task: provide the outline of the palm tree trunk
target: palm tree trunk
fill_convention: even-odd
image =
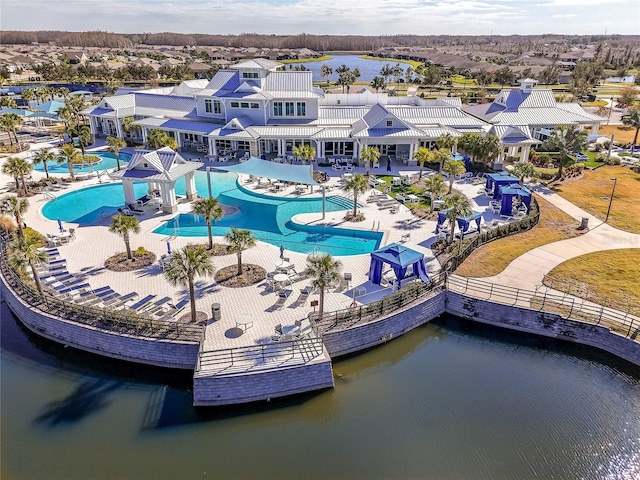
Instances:
[[[420,179],[422,178],[423,170],[423,163],[420,163],[419,178]]]
[[[434,209],[434,195],[432,194],[430,194],[430,213],[433,213]]]
[[[36,269],[34,264],[31,262],[29,262],[32,272],[33,277],[36,284],[37,289],[40,294],[40,296],[44,298],[44,294],[39,276]]]
[[[43,163],[43,166],[45,171],[46,179],[48,180],[50,178],[47,163],[49,163],[45,160]]]
[[[357,213],[357,197],[355,193],[354,194],[353,214],[354,220]]]
[[[16,190],[19,190],[20,186],[19,181],[19,177],[17,176],[14,177],[16,185]]]
[[[450,245],[452,243],[454,239],[455,225],[455,219],[451,218],[453,219],[450,219],[450,228],[449,241]]]
[[[213,248],[212,233],[212,225],[210,220],[207,221],[208,232],[209,250],[212,250]]]
[[[21,216],[18,214],[16,214],[14,215],[18,230],[19,233],[19,237],[22,238],[24,237],[23,224],[23,222]]]
[[[640,131],[640,127],[637,127],[636,130],[633,142],[631,149],[631,154],[635,153],[634,152],[634,148],[637,143],[638,136]]]
[[[121,168],[119,160],[119,152],[116,152],[116,157],[117,167],[117,171],[120,171],[121,169]]]
[[[196,322],[197,316],[195,298],[194,283],[192,278],[189,278],[189,294],[190,298],[191,318],[191,322],[194,323]]]
[[[127,254],[127,257],[130,261],[132,258],[132,254],[130,246],[130,242],[129,239],[128,234],[125,233],[124,238]]]
[[[21,175],[21,179],[22,185],[24,192],[25,196],[27,195],[27,191],[26,182],[24,176],[25,175]]]
[[[238,263],[237,261],[237,274],[239,277],[242,273],[242,254],[243,253],[239,252],[237,254]]]
[[[67,164],[68,170],[72,181],[75,181],[75,178],[73,164],[71,161],[68,161]]]
[[[454,176],[455,175],[451,174],[449,176],[449,192],[447,193],[451,194],[452,192],[452,188],[454,180]]]
[[[324,287],[320,288],[319,297],[319,307],[318,311],[319,317],[318,317],[321,322],[324,310]]]

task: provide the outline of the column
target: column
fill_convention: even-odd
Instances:
[[[115,118],[116,134],[117,137],[120,138],[124,138],[124,132],[122,124],[122,120],[119,118]]]
[[[282,139],[278,139],[278,155],[280,156],[284,155],[284,140]]]
[[[531,146],[527,144],[527,145],[522,146],[522,150],[521,154],[520,163],[527,163],[528,161]]]
[[[91,118],[90,116],[90,124],[91,134],[95,136],[96,135],[99,133],[98,130],[98,126],[97,124],[99,120],[98,119],[98,118],[92,116]]]
[[[163,212],[168,213],[174,213],[178,210],[177,203],[175,192],[175,182],[170,183],[162,183],[160,187],[161,193],[162,204],[162,208]]]
[[[186,188],[186,192],[187,200],[192,201],[197,199],[197,192],[196,188],[194,172],[190,172],[185,176]]]
[[[125,200],[125,205],[130,203],[135,204],[137,200],[135,194],[132,181],[127,179],[122,179],[122,184],[124,192]]]
[[[359,158],[360,154],[360,146],[358,141],[354,141],[353,153],[353,157],[355,158]]]
[[[214,138],[208,137],[207,136],[208,141],[209,151],[211,155],[213,155],[217,156],[217,148],[216,143]]]
[[[181,136],[179,132],[172,132],[174,135],[175,140],[176,138],[177,144],[177,150],[180,151],[182,147],[182,143]]]
[[[591,134],[594,135],[598,133],[599,128],[600,124],[598,123],[593,123],[591,127]]]
[[[143,126],[141,130],[143,143],[145,143],[146,145],[147,140],[148,132],[146,128],[144,127]]]
[[[415,150],[415,141],[412,141],[409,145],[409,160],[413,159],[414,154]]]

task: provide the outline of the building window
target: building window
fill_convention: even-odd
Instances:
[[[306,116],[306,102],[297,102],[297,116]]]
[[[296,102],[285,102],[285,115],[288,116],[294,116],[295,114],[295,109],[294,111],[295,103]]]
[[[241,102],[240,105],[241,108],[249,108],[249,103],[247,102]]]
[[[283,103],[281,102],[274,102],[273,105],[273,115],[276,116],[282,116],[283,114]]]
[[[212,113],[213,110],[212,105],[212,101],[209,99],[205,99],[205,112],[208,113]]]
[[[386,126],[389,127],[393,126],[393,121],[391,120],[387,120],[386,122]]]
[[[250,78],[257,79],[258,77],[258,73],[256,72],[243,72],[242,74],[242,78],[243,78],[252,79]]]
[[[232,102],[231,101],[230,106],[233,108],[239,108],[239,102]]]
[[[260,107],[259,103],[253,103],[252,101],[251,106],[251,108],[254,109],[259,109]]]
[[[215,114],[221,114],[221,102],[217,100],[213,102],[213,109]]]

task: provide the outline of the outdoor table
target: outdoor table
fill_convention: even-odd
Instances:
[[[241,314],[243,315],[238,315],[236,319],[236,327],[239,328],[244,332],[245,332],[250,328],[253,326],[253,318],[251,315],[245,314]]]
[[[279,284],[283,284],[291,281],[288,275],[286,274],[281,273],[279,274],[274,275],[273,279],[274,281],[275,282]]]
[[[419,201],[419,197],[413,194],[408,194],[406,198],[408,199],[409,203],[418,203]]]
[[[277,182],[273,184],[277,191],[285,187],[285,184],[281,182]]]
[[[281,270],[288,271],[294,268],[294,264],[291,262],[284,261],[276,265],[276,270]]]
[[[344,173],[342,176],[343,179],[345,180],[349,180],[353,178],[353,174],[351,173]]]

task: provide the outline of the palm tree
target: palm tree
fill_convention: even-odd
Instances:
[[[85,148],[93,142],[93,137],[90,129],[87,125],[83,125],[78,128],[77,134],[78,140],[78,144],[81,150],[82,154],[82,159],[85,163]]]
[[[538,174],[533,164],[527,162],[525,163],[519,163],[514,166],[512,173],[519,178],[521,183],[523,183],[525,178],[529,178],[532,179],[537,178]]]
[[[446,162],[453,159],[452,155],[450,150],[446,148],[441,148],[433,151],[433,156],[434,160],[438,162],[439,168],[438,173],[441,174],[443,166]]]
[[[424,184],[424,190],[429,194],[430,200],[430,212],[434,212],[434,203],[435,197],[445,194],[447,191],[447,187],[444,178],[440,175],[431,175],[426,178]]]
[[[16,196],[6,196],[0,203],[0,213],[14,217],[18,229],[18,233],[20,238],[24,237],[23,224],[23,216],[27,211],[29,204],[26,199],[21,199]]]
[[[224,211],[217,199],[212,197],[210,198],[200,198],[193,202],[192,212],[204,218],[207,223],[209,244],[208,249],[213,250],[212,227],[212,222],[217,222],[223,217]]]
[[[640,107],[629,108],[627,115],[622,118],[623,124],[635,128],[635,133],[634,138],[631,149],[631,154],[633,154],[635,146],[637,142],[640,129]]]
[[[132,138],[134,133],[139,132],[142,128],[138,125],[136,125],[132,122],[135,122],[135,118],[133,116],[129,116],[124,118],[122,123],[123,129],[124,132],[128,134],[129,138],[133,139]]]
[[[20,181],[22,185],[25,196],[27,192],[25,179],[25,175],[28,175],[32,170],[34,166],[21,157],[9,157],[6,162],[2,167],[2,173],[13,176],[16,183],[16,190],[20,189]]]
[[[175,286],[188,286],[189,290],[191,313],[191,321],[196,322],[196,311],[194,281],[196,275],[209,277],[213,275],[215,270],[208,253],[203,245],[189,247],[172,253],[168,266],[164,271],[164,275],[171,284]]]
[[[121,168],[119,158],[119,151],[127,146],[126,141],[120,138],[114,137],[109,137],[105,140],[108,146],[108,151],[114,154],[116,159],[117,165],[117,169],[119,172]]]
[[[458,143],[458,139],[448,132],[447,134],[442,135],[436,139],[436,145],[439,149],[444,148],[449,149],[451,153],[455,147],[456,147]]]
[[[42,163],[45,171],[46,177],[48,179],[50,178],[48,168],[48,162],[56,159],[56,155],[48,148],[42,148],[35,154],[32,160],[33,164],[36,165]]]
[[[238,229],[234,227],[224,237],[229,244],[227,248],[230,253],[235,253],[237,257],[237,274],[238,276],[242,274],[242,252],[246,249],[256,245],[256,241],[250,230]]]
[[[434,160],[434,153],[429,149],[425,147],[419,147],[414,153],[414,157],[420,166],[419,176],[420,180],[422,178],[423,168],[425,163],[428,163]]]
[[[363,147],[360,153],[360,162],[364,162],[366,166],[366,175],[369,175],[370,171],[370,165],[379,162],[380,156],[380,150],[376,147],[367,146]]]
[[[111,225],[109,227],[109,231],[122,237],[125,243],[128,260],[133,260],[130,244],[130,232],[136,233],[136,234],[140,232],[140,228],[138,220],[134,217],[125,215],[124,213],[120,213],[113,217]]]
[[[384,89],[385,87],[385,82],[384,77],[380,76],[375,76],[372,81],[371,84],[372,88],[374,88],[377,94],[380,89]]]
[[[327,86],[329,86],[328,77],[333,73],[333,69],[327,65],[323,64],[321,67],[320,72],[320,76],[324,79],[327,84]]]
[[[36,267],[38,265],[46,262],[48,257],[45,251],[39,249],[42,245],[41,237],[33,231],[27,231],[26,233],[12,241],[9,247],[9,260],[13,269],[20,270],[28,263],[34,280],[41,297],[45,297],[42,286]]]
[[[349,191],[353,192],[353,216],[355,220],[357,213],[357,199],[359,195],[365,192],[369,189],[369,180],[367,176],[360,174],[356,174],[346,181],[344,187],[343,187],[345,191],[349,192]]]
[[[26,88],[22,90],[21,95],[22,99],[27,102],[27,107],[29,107],[31,102],[35,97],[35,93],[33,89]]]
[[[15,113],[4,113],[0,118],[0,128],[8,133],[10,145],[13,145],[13,141],[11,137],[12,133],[14,137],[17,144],[19,143],[16,132],[18,128],[23,122],[23,118]]]
[[[565,163],[575,160],[573,156],[586,148],[587,142],[587,137],[586,132],[582,131],[580,126],[576,125],[568,125],[570,126],[560,125],[558,129],[553,131],[550,137],[548,138],[547,143],[558,149],[560,153],[559,165],[556,179],[562,178],[563,167]]]
[[[11,97],[7,96],[2,96],[4,97],[0,97],[0,106],[4,108],[16,108],[17,104],[15,100]]]
[[[472,156],[472,160],[475,161],[476,154],[478,149],[478,145],[482,142],[482,136],[476,133],[464,133],[458,140],[458,147],[464,151]]]
[[[502,152],[502,146],[499,138],[494,135],[490,134],[481,138],[477,144],[474,152],[477,159],[485,164],[496,159]]]
[[[316,152],[315,148],[308,144],[306,145],[296,145],[292,148],[292,152],[294,156],[300,159],[303,165],[308,161],[311,161],[315,156]]]
[[[457,193],[447,197],[445,200],[445,207],[447,210],[446,215],[449,222],[450,232],[449,243],[452,243],[454,238],[454,231],[456,218],[460,216],[465,217],[471,215],[473,212],[470,200],[462,194]]]
[[[65,144],[60,151],[60,155],[57,160],[58,164],[64,163],[66,162],[69,173],[72,181],[75,181],[74,166],[75,163],[79,163],[80,159],[80,155],[77,149],[71,144]]]
[[[455,160],[450,160],[444,163],[443,171],[448,174],[449,178],[449,195],[452,191],[452,187],[454,182],[454,177],[461,175],[466,172],[465,165],[463,161]]]
[[[174,138],[170,136],[165,132],[161,130],[157,129],[151,129],[147,137],[147,144],[150,148],[159,149],[167,146],[175,150],[177,149],[177,142]]]
[[[325,289],[340,280],[340,272],[342,265],[340,261],[336,260],[329,254],[314,254],[307,257],[307,273],[311,280],[312,287],[319,289],[319,318],[322,318],[324,310],[324,297]]]

